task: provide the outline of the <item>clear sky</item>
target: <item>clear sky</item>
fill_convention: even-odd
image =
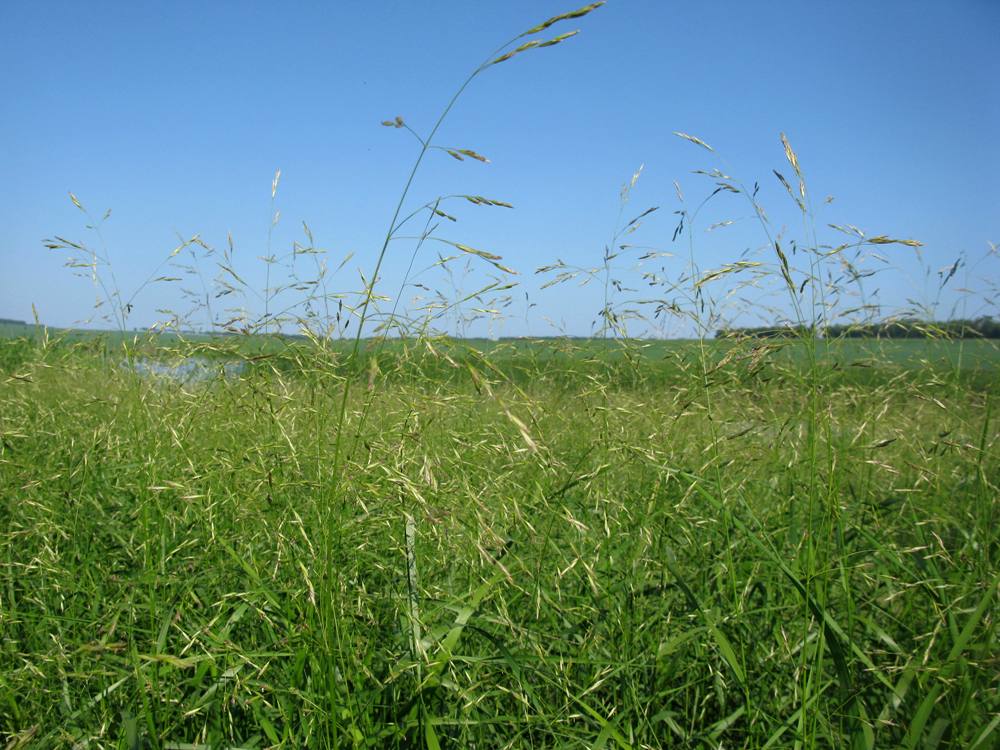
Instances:
[[[616,276],[648,298],[685,299],[641,280],[643,272],[674,280],[688,270],[693,253],[700,274],[739,259],[775,263],[766,235],[743,196],[719,194],[674,242],[679,183],[689,210],[713,190],[714,181],[691,171],[718,167],[750,187],[758,180],[772,235],[784,242],[835,244],[845,239],[826,224],[856,225],[868,235],[919,239],[924,248],[883,245],[858,268],[881,271],[862,283],[887,311],[938,301],[936,316],[998,314],[992,284],[1000,278],[1000,261],[988,243],[1000,241],[1000,2],[993,0],[693,2],[613,0],[587,17],[555,26],[540,38],[579,28],[582,33],[558,46],[530,51],[484,72],[463,95],[435,142],[482,152],[490,164],[431,152],[413,185],[409,207],[458,192],[510,201],[514,211],[451,201],[441,207],[461,220],[439,229],[440,236],[503,256],[503,264],[519,271],[503,321],[474,323],[466,333],[587,334],[604,301],[604,281],[539,289],[550,277],[533,272],[558,258],[571,265],[597,266],[617,224],[620,185],[644,164],[622,219],[659,205],[625,241],[675,255],[634,264],[640,250],[615,259]],[[89,317],[95,294],[89,282],[62,267],[66,254],[45,249],[42,240],[56,235],[101,246],[67,195],[71,190],[96,218],[113,209],[101,232],[118,286],[127,298],[182,238],[197,234],[220,254],[230,232],[235,242],[235,271],[259,294],[265,287],[274,172],[281,169],[269,252],[282,255],[303,238],[303,219],[330,260],[329,290],[357,291],[369,273],[418,147],[406,132],[378,124],[397,115],[424,134],[466,74],[498,45],[549,16],[577,7],[572,0],[377,2],[65,2],[6,0],[0,9],[0,151],[5,175],[0,193],[0,317],[31,319],[33,303],[44,323],[64,326]],[[412,279],[453,299],[488,282],[494,267],[470,255],[450,264],[452,277],[435,267]],[[202,283],[189,278],[150,285],[135,298],[130,325],[146,326],[185,306],[178,290]],[[786,133],[802,165],[816,219],[805,224],[771,169],[796,182],[778,137]],[[377,291],[395,298],[411,260],[413,242],[392,243]],[[730,301],[746,323],[773,319],[766,282],[758,296],[741,289]],[[253,293],[219,298],[212,313],[222,320],[226,305],[263,312]],[[412,271],[420,272],[454,247],[430,242],[419,249]],[[744,271],[705,285],[716,300],[751,277]],[[938,297],[938,272],[962,256],[967,260]],[[676,130],[705,139],[723,159],[673,135]],[[201,258],[205,289],[217,291],[212,259]],[[412,310],[422,289],[410,286],[401,295],[400,310]],[[666,323],[658,333],[684,334],[684,323]],[[295,259],[303,275],[315,260]],[[272,286],[286,273],[274,267]]]

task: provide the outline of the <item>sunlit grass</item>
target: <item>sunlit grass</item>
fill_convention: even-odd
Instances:
[[[470,148],[433,143],[434,134],[468,84],[495,65],[572,38],[549,27],[590,14],[597,3],[540,23],[499,48],[468,76],[425,135],[398,115],[382,124],[417,140],[416,156],[362,290],[338,292],[310,232],[282,256],[267,241],[265,290],[250,290],[233,263],[233,245],[219,252],[196,237],[181,243],[132,295],[117,288],[99,225],[72,193],[96,238],[91,244],[56,237],[46,243],[93,282],[113,335],[25,326],[0,330],[0,738],[8,748],[441,747],[753,747],[992,747],[1000,721],[997,679],[997,345],[985,340],[864,340],[812,337],[836,321],[869,326],[881,311],[864,287],[871,246],[921,244],[831,224],[848,242],[822,244],[798,156],[782,133],[791,180],[775,173],[801,214],[804,239],[797,245],[770,224],[757,193],[716,165],[698,172],[712,183],[700,204],[678,190],[672,243],[686,244],[688,259],[666,272],[668,253],[629,243],[653,208],[624,213],[641,168],[622,189],[618,222],[595,265],[543,264],[547,285],[597,282],[595,338],[485,341],[439,336],[441,327],[498,321],[522,291],[500,255],[437,233],[457,220],[452,205],[503,211],[510,203],[477,195],[441,195],[408,213],[414,176],[427,155],[488,161]],[[759,225],[764,244],[719,267],[701,269],[693,235],[703,207],[718,194],[743,202]],[[133,303],[148,284],[181,281],[160,271],[177,267],[198,291],[183,292],[193,307],[156,334],[131,331]],[[752,289],[754,314],[770,316],[797,337],[712,339]],[[403,287],[390,294],[376,289],[391,241],[412,243]],[[449,290],[431,290],[410,275],[431,241],[449,246],[432,264],[448,273]],[[448,265],[460,260],[484,265],[488,278],[464,290]],[[635,329],[664,333],[667,319],[683,321],[694,341],[650,340]],[[650,289],[639,295],[619,279],[626,257]],[[718,154],[701,137],[676,133],[715,160]],[[405,311],[399,299],[418,288],[428,296]],[[194,358],[199,378],[175,377]],[[271,187],[273,230],[280,169]],[[938,295],[960,264],[940,276]]]
[[[586,353],[562,353],[558,382],[545,366],[551,355],[536,343],[536,374],[519,387],[491,369],[482,357],[440,359],[427,377],[428,355],[396,361],[397,374],[379,381],[366,428],[336,478],[330,460],[341,377],[320,351],[301,358],[294,373],[259,365],[239,378],[189,386],[143,379],[83,350],[34,350],[0,385],[3,639],[0,722],[10,738],[31,732],[39,746],[90,742],[120,747],[127,730],[155,745],[429,746],[765,746],[840,746],[870,734],[878,746],[904,743],[921,703],[933,695],[922,736],[934,729],[947,744],[971,744],[997,711],[995,638],[997,434],[987,391],[911,369],[906,379],[879,365],[866,382],[823,385],[816,453],[809,455],[802,373],[773,356],[755,369],[735,358],[704,382],[690,357],[639,364],[662,373],[639,386],[588,366]],[[406,518],[413,518],[412,557],[418,573],[419,628],[414,631],[407,570]],[[361,374],[344,423],[352,430],[369,391]],[[332,508],[337,527],[329,542],[332,571],[325,566],[321,527]]]

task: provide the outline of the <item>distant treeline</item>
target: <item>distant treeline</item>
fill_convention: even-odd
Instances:
[[[0,324],[8,324],[24,326],[28,324],[25,321],[21,320],[14,319],[0,318]]]
[[[987,317],[936,322],[911,319],[903,319],[866,324],[834,324],[819,329],[819,335],[825,338],[881,338],[904,339],[943,338],[971,338],[1000,339],[1000,320]],[[720,328],[716,333],[716,338],[780,338],[809,337],[815,331],[809,326],[774,326],[768,327]]]

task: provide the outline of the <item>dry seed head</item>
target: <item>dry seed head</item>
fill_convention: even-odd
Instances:
[[[630,182],[630,189],[633,188],[640,176],[644,169],[644,163],[640,165],[640,166],[633,175]]]
[[[696,289],[711,281],[727,275],[747,269],[758,267],[762,265],[760,262],[752,261],[738,261],[734,263],[728,263],[717,269],[708,272],[695,282]]]
[[[782,132],[780,135],[781,140],[784,147],[786,158],[793,168],[800,180],[802,176],[797,156],[793,150],[785,134]]]
[[[700,138],[678,131],[674,131],[674,135],[696,144],[710,151],[714,152],[713,148]]]
[[[923,246],[923,243],[912,239],[896,239],[890,238],[884,235],[873,237],[867,240],[871,244],[881,245],[888,244],[901,244],[905,246],[918,248]]]
[[[471,247],[460,243],[455,242],[451,244],[461,251],[470,254],[475,255],[485,260],[502,272],[512,275],[518,275],[517,271],[504,265],[499,262],[503,258],[501,256]]]
[[[532,453],[537,453],[539,449],[538,445],[529,432],[527,427],[524,422],[517,417],[507,408],[505,408],[505,414],[518,430],[524,442]]]
[[[513,208],[513,205],[507,202],[488,198],[477,195],[462,195],[456,197],[461,197],[476,205],[483,205]]]
[[[275,175],[272,182],[272,200],[276,195],[276,191],[280,180],[281,172],[280,168],[276,170]]]
[[[472,254],[487,260],[500,260],[502,256],[497,255],[467,246],[460,243],[454,243],[456,248],[466,253]]]

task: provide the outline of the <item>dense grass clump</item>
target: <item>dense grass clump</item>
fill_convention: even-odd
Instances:
[[[345,352],[296,346],[273,368],[265,358],[238,376],[188,384],[136,375],[108,353],[71,345],[6,348],[0,410],[0,728],[12,746],[171,747],[578,747],[992,746],[997,724],[997,446],[995,378],[970,379],[962,369],[867,363],[864,380],[836,377],[837,368],[803,369],[795,357],[748,343],[729,345],[701,369],[697,344],[657,346],[538,342],[495,351],[431,340],[394,343],[380,365],[344,363]],[[333,431],[346,378],[355,379],[340,437]],[[596,368],[595,349],[625,365]],[[339,438],[343,457],[339,471],[330,459]]]

